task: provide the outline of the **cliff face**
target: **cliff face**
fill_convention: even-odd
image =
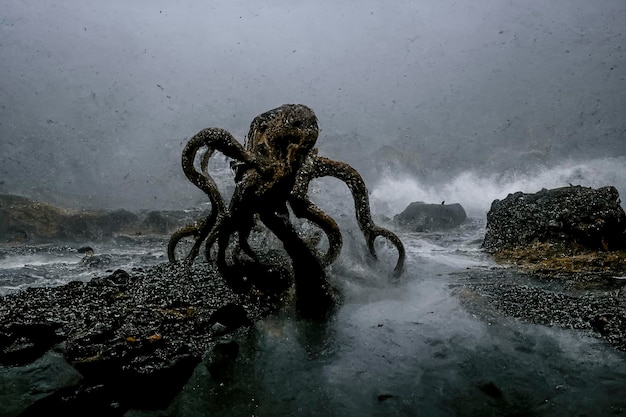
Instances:
[[[135,235],[140,234],[168,234],[188,221],[188,214],[183,212],[164,212],[154,211],[138,213],[134,213],[124,210],[71,210],[63,209],[44,202],[39,202],[15,195],[0,195],[0,244],[16,244],[28,242],[34,243],[63,240],[100,240],[119,234]]]

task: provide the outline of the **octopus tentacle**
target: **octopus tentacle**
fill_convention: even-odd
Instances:
[[[237,181],[237,185],[234,192],[228,209],[225,216],[219,219],[219,226],[216,224],[216,231],[207,238],[206,255],[208,260],[210,260],[210,253],[213,245],[217,242],[218,246],[218,262],[223,262],[221,258],[224,254],[230,240],[230,236],[236,232],[239,234],[239,245],[244,252],[254,259],[257,259],[256,255],[249,245],[247,240],[254,225],[254,214],[256,209],[258,209],[254,203],[254,190],[258,189],[261,182],[259,174],[255,169],[251,169],[240,162],[236,162],[235,172]]]
[[[338,257],[341,251],[343,242],[341,232],[336,222],[328,215],[316,205],[307,198],[303,198],[299,196],[291,195],[288,201],[295,215],[299,218],[303,218],[313,223],[322,229],[328,238],[329,248],[322,258],[322,265],[327,266],[333,263]]]
[[[209,174],[207,168],[209,159],[213,153],[213,149],[208,149],[202,157],[201,165],[202,173],[199,173],[195,168],[194,163],[197,153],[201,147],[205,146],[206,142],[203,136],[195,135],[188,142],[183,150],[182,157],[182,165],[183,171],[188,179],[195,185],[207,194],[211,203],[211,213],[203,221],[182,227],[173,234],[168,244],[168,259],[172,262],[176,262],[175,249],[180,240],[186,237],[193,236],[195,240],[194,245],[185,259],[193,261],[199,252],[199,248],[209,232],[214,225],[218,213],[225,211],[225,203],[218,190],[215,182]]]
[[[193,246],[186,258],[188,261],[192,261],[199,255],[200,247],[207,237],[210,232],[215,226],[217,216],[225,210],[225,203],[218,190],[214,181],[208,172],[208,166],[209,160],[214,153],[214,149],[208,148],[201,157],[200,165],[202,176],[201,180],[202,187],[200,187],[209,197],[212,207],[210,214],[206,217],[204,221],[198,224],[198,232],[194,235],[195,241]],[[197,174],[193,166],[193,162],[195,159],[195,153],[186,158],[187,164],[192,163],[186,166],[184,161],[183,166],[183,170],[196,178]]]
[[[217,216],[215,221],[215,225],[211,229],[208,234],[205,241],[206,242],[205,247],[205,256],[207,261],[210,262],[211,260],[211,251],[213,247],[217,240],[219,233],[222,228],[228,214],[226,213],[222,213]]]
[[[220,216],[211,232],[206,239],[206,252],[205,254],[207,261],[211,261],[211,251],[216,242],[218,243],[218,262],[222,262],[226,259],[220,259],[220,255],[225,257],[225,250],[230,241],[230,236],[236,232],[238,235],[238,242],[240,249],[252,259],[257,261],[258,257],[249,244],[248,239],[254,225],[254,221],[246,221],[246,219],[241,219],[237,222],[225,216]],[[232,224],[238,223],[236,227]],[[227,234],[223,231],[228,230]]]
[[[246,254],[254,260],[258,260],[258,256],[252,249],[249,244],[248,239],[254,226],[254,218],[250,218],[247,222],[241,222],[238,228],[238,243],[240,248]]]
[[[305,242],[301,239],[289,220],[288,213],[278,212],[269,210],[260,212],[260,218],[263,223],[283,244],[285,250],[291,259],[294,270],[296,293],[301,294],[306,294],[306,297],[297,297],[296,306],[300,313],[313,317],[327,311],[329,306],[333,303],[333,298],[321,264],[309,249]]]
[[[183,171],[189,180],[208,195],[212,205],[212,211],[203,224],[195,229],[193,225],[186,226],[173,236],[168,247],[168,258],[175,261],[174,249],[177,243],[184,237],[194,235],[195,239],[194,246],[186,258],[191,261],[197,256],[201,243],[208,239],[206,253],[209,260],[211,247],[217,238],[217,234],[211,232],[220,228],[223,221],[217,220],[227,212],[226,205],[217,188],[216,184],[208,172],[208,160],[216,149],[228,157],[255,169],[264,174],[270,165],[263,156],[258,155],[245,149],[228,131],[218,128],[208,128],[200,131],[189,140],[183,151],[182,159]],[[195,168],[194,163],[198,150],[204,146],[209,147],[201,161],[201,174]],[[246,241],[242,247],[246,253],[253,253]]]
[[[358,172],[348,164],[341,162],[331,160],[327,158],[311,155],[307,160],[305,164],[306,168],[302,173],[302,178],[296,182],[297,186],[302,187],[306,186],[311,179],[327,176],[331,176],[337,178],[346,183],[354,199],[356,216],[359,226],[366,240],[368,248],[372,256],[376,259],[376,254],[374,244],[376,237],[380,236],[385,238],[395,246],[398,252],[398,259],[394,271],[394,275],[399,276],[402,272],[406,256],[404,247],[400,239],[392,232],[375,224],[372,219],[370,210],[368,193],[364,181]],[[299,193],[302,191],[294,189],[294,192]]]
[[[315,168],[314,158],[316,157],[317,149],[313,149],[304,161],[296,176],[296,180],[291,192],[288,200],[294,212],[297,217],[307,219],[322,229],[326,235],[329,243],[329,249],[322,259],[323,265],[327,266],[334,262],[338,257],[341,251],[343,245],[343,241],[340,229],[336,222],[320,208],[308,199],[308,187],[310,182],[315,176]]]
[[[169,262],[176,262],[175,249],[177,245],[182,239],[193,236],[197,241],[199,235],[201,230],[208,221],[210,216],[203,219],[192,224],[187,225],[180,228],[174,232],[170,238],[167,249],[168,256]]]

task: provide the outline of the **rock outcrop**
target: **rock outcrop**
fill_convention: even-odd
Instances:
[[[572,186],[548,190],[544,189],[532,195],[520,192],[508,195],[505,199],[494,201],[487,215],[487,228],[482,247],[488,252],[496,255],[499,260],[524,264],[535,269],[554,270],[613,272],[626,271],[626,214],[621,206],[618,192],[612,185],[596,189],[578,186]]]
[[[626,248],[626,215],[620,204],[619,194],[615,187],[609,186],[596,189],[578,186],[572,186],[549,190],[544,189],[534,194],[528,194],[520,192],[508,195],[505,199],[494,201],[487,215],[487,229],[483,247],[490,252],[525,246],[534,243],[546,243],[556,245],[576,245],[582,248],[593,250],[614,250]]]
[[[463,223],[467,217],[466,213],[463,207],[459,203],[445,205],[445,203],[437,204],[430,204],[422,202],[412,202],[404,211],[394,217],[394,223],[400,227],[406,230],[418,232],[430,231],[447,230],[457,227]]]
[[[549,190],[545,189],[533,194],[519,192],[508,195],[505,199],[494,201],[487,215],[487,228],[483,246],[498,262],[516,267],[491,270],[490,279],[472,280],[466,289],[471,296],[465,299],[465,305],[479,303],[505,315],[533,323],[589,331],[607,341],[620,350],[626,350],[626,299],[624,295],[626,267],[626,217],[616,189],[611,186],[595,189],[577,186]],[[469,276],[482,275],[468,271]]]

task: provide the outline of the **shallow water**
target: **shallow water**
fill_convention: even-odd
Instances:
[[[341,258],[329,270],[329,277],[345,298],[331,319],[323,324],[300,320],[288,309],[259,323],[245,336],[235,337],[240,346],[239,358],[218,381],[211,377],[205,365],[199,366],[184,391],[171,407],[170,413],[181,416],[286,415],[311,416],[364,416],[537,415],[541,416],[616,415],[626,412],[626,355],[586,333],[523,323],[502,317],[468,311],[461,301],[463,286],[471,275],[488,277],[496,266],[480,249],[480,238],[484,232],[484,223],[471,219],[462,227],[449,233],[402,233],[408,256],[405,274],[396,282],[388,276],[396,258],[392,248],[379,241],[379,263],[369,263],[357,233],[347,229],[345,246]],[[82,261],[74,246],[46,246],[26,248],[4,248],[0,257],[0,281],[3,294],[28,285],[56,285],[69,280],[85,280],[109,270],[143,267],[165,261],[164,240],[140,238],[95,245],[96,255],[107,261],[90,267]],[[128,415],[156,415],[160,414],[130,411]]]
[[[77,242],[73,244],[64,243],[59,245],[48,244],[29,246],[0,246],[0,295],[4,295],[29,286],[50,286],[61,285],[70,281],[87,281],[108,271],[119,269],[130,271],[134,268],[143,268],[167,261],[166,246],[167,239],[163,237],[120,237],[106,242]],[[92,247],[94,251],[94,256],[87,256],[83,253],[79,253],[79,249],[87,246]]]
[[[229,379],[221,384],[215,383],[202,365],[172,410],[178,415],[228,415],[368,416],[533,415],[558,416],[587,415],[622,415],[626,410],[626,355],[584,333],[521,323],[501,317],[479,317],[467,311],[460,302],[458,289],[464,282],[463,271],[468,269],[488,271],[495,266],[481,253],[473,238],[478,229],[456,235],[402,236],[408,247],[409,259],[406,274],[399,282],[391,283],[365,269],[357,270],[344,263],[335,272],[334,277],[346,298],[344,303],[331,320],[324,324],[299,321],[287,312],[260,322],[249,339],[240,340],[243,352]]]

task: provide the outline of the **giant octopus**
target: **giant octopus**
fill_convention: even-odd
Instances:
[[[313,179],[328,176],[337,178],[347,185],[354,199],[357,222],[364,236],[371,256],[377,258],[374,243],[377,237],[383,237],[396,247],[398,256],[393,275],[400,276],[405,259],[405,249],[396,234],[374,223],[371,216],[367,189],[361,175],[348,164],[318,156],[315,146],[319,131],[316,116],[309,107],[299,104],[287,104],[257,116],[252,122],[243,146],[226,130],[219,128],[207,128],[200,131],[188,141],[182,153],[182,168],[187,178],[209,196],[211,211],[207,217],[173,232],[168,245],[168,259],[176,263],[176,246],[183,238],[192,238],[193,245],[183,262],[192,262],[198,256],[202,243],[206,242],[205,250],[207,261],[211,261],[213,248],[217,243],[216,267],[233,288],[246,288],[243,277],[237,277],[231,265],[238,263],[232,254],[244,253],[257,263],[260,259],[247,241],[258,220],[281,241],[293,267],[296,295],[296,305],[301,312],[308,313],[322,311],[333,302],[324,269],[338,258],[342,245],[342,234],[336,222],[311,201],[308,195],[309,184]],[[235,174],[235,189],[228,208],[208,170],[208,163],[215,150],[232,159],[231,166]],[[291,220],[288,204],[296,218],[307,220],[321,229],[329,239],[326,253],[319,253],[303,240]],[[236,233],[239,251],[227,250]],[[195,166],[200,148],[206,148],[206,152],[200,157],[200,171]]]

